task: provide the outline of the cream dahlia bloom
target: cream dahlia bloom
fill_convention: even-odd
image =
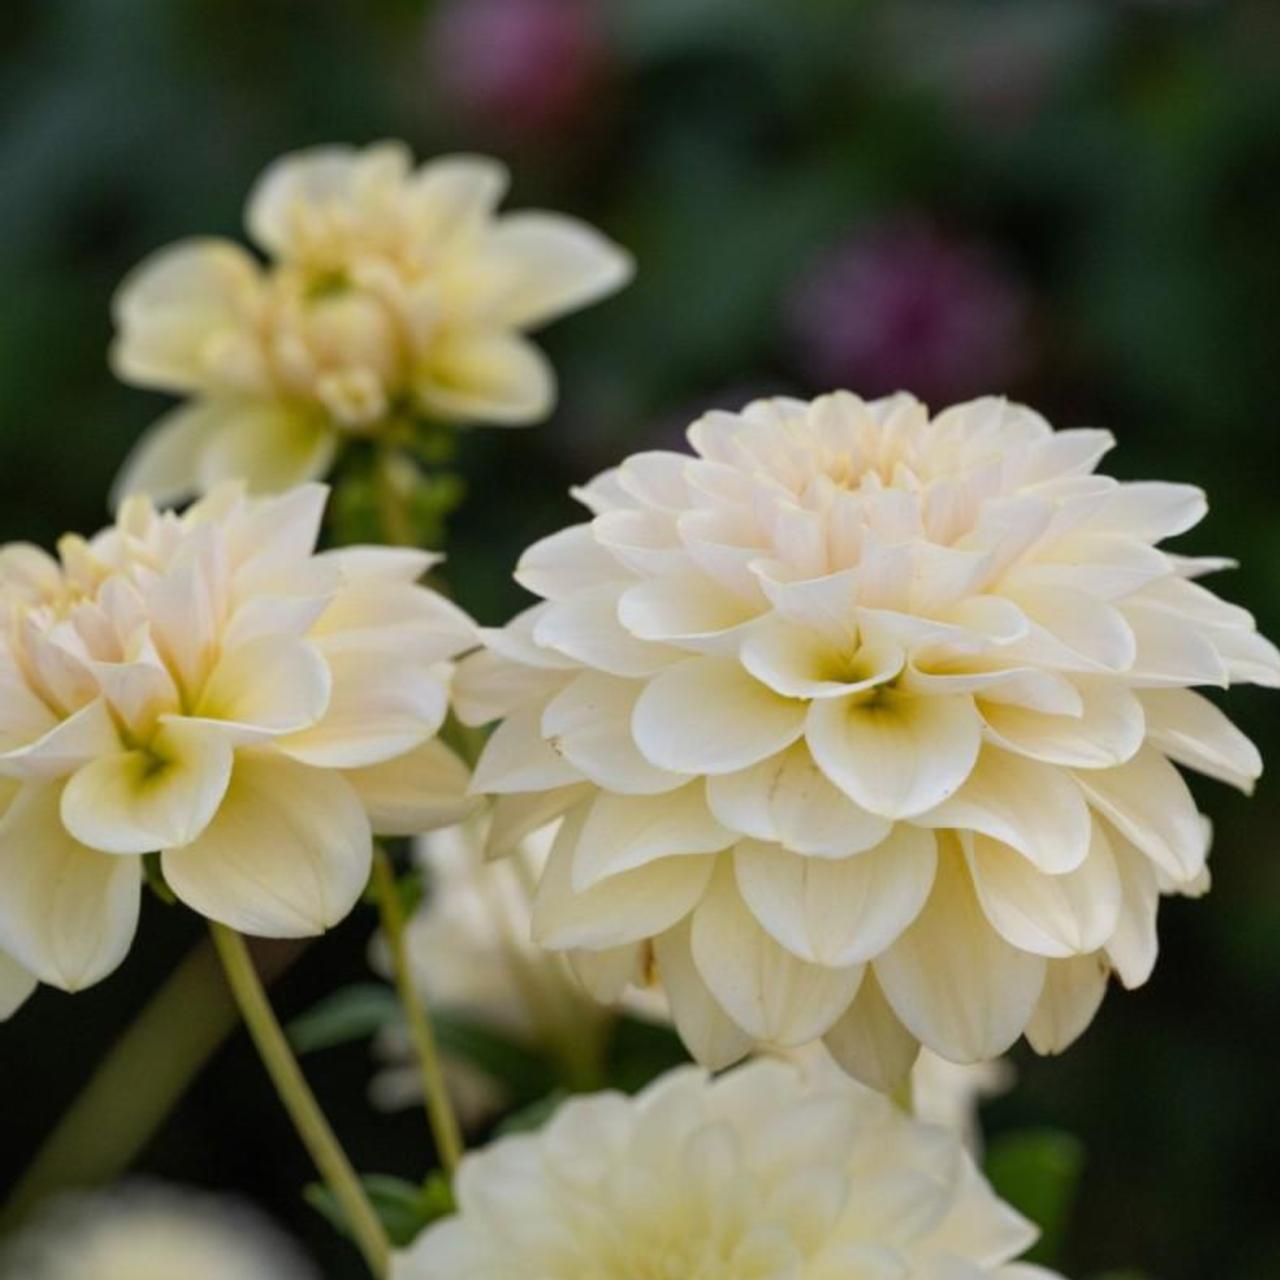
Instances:
[[[1226,563],[1172,555],[1155,544],[1194,525],[1206,509],[1202,492],[1186,485],[1118,482],[1093,471],[1113,440],[1101,430],[1054,431],[1030,409],[989,398],[933,416],[908,395],[870,403],[840,392],[814,401],[772,400],[705,416],[689,430],[695,456],[660,451],[635,455],[579,492],[594,517],[539,542],[522,557],[517,580],[543,598],[462,665],[455,706],[474,723],[502,718],[477,767],[474,787],[499,795],[498,822],[513,831],[565,814],[535,905],[534,934],[546,947],[568,949],[604,994],[657,967],[680,1031],[699,1060],[722,1066],[761,1042],[793,1047],[821,1036],[845,1067],[880,1088],[901,1079],[921,1042],[954,1062],[995,1058],[1024,1032],[1040,1052],[1060,1051],[1091,1021],[1112,970],[1127,987],[1145,982],[1155,958],[1158,895],[1203,891],[1209,832],[1174,761],[1248,790],[1261,770],[1257,751],[1194,686],[1280,682],[1280,658],[1244,610],[1222,602],[1193,579]]]
[[[315,1274],[289,1239],[262,1216],[239,1201],[163,1185],[127,1184],[110,1190],[60,1199],[11,1242],[0,1257],[0,1280],[315,1280]]]
[[[41,980],[68,990],[84,987],[114,970],[130,946],[139,910],[143,855],[159,851],[165,880],[181,901],[214,920],[260,936],[315,934],[344,917],[363,889],[369,874],[372,832],[412,834],[466,813],[466,768],[434,737],[447,709],[449,659],[473,643],[473,626],[460,610],[416,582],[432,559],[416,551],[368,546],[313,553],[327,493],[315,484],[272,499],[248,499],[228,484],[180,515],[157,512],[146,498],[127,499],[115,524],[88,540],[68,534],[56,560],[32,545],[10,544],[0,554],[0,946]]]
[[[223,479],[245,477],[253,490],[278,490],[325,474],[343,437],[401,434],[423,419],[524,425],[547,416],[555,399],[555,373],[524,333],[619,289],[631,276],[630,258],[599,233],[575,219],[539,210],[496,216],[508,179],[500,163],[477,156],[446,156],[414,169],[408,148],[392,141],[360,149],[331,145],[284,156],[267,168],[249,197],[246,226],[265,263],[232,241],[202,238],[180,242],[149,257],[126,280],[115,298],[114,370],[124,381],[189,397],[188,402],[161,419],[142,440],[117,481],[120,492],[143,491],[162,502],[207,489]]]
[[[808,1077],[792,1064],[766,1061],[744,1066],[714,1081],[697,1067],[673,1071],[634,1099],[610,1092],[565,1103],[542,1133],[506,1138],[464,1160],[456,1183],[457,1215],[431,1227],[393,1266],[392,1280],[542,1280],[853,1280],[1050,1280],[1049,1272],[1010,1261],[1035,1241],[1035,1228],[997,1198],[953,1133],[909,1119],[888,1101],[843,1077]]]

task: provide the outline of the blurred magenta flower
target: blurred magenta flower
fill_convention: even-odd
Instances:
[[[817,386],[854,388],[859,394],[876,396],[908,388],[929,402],[940,403],[985,392],[1003,392],[1026,366],[1028,301],[1022,284],[983,246],[947,237],[918,221],[886,224],[831,248],[798,280],[790,302],[790,326],[804,365]]]
[[[602,81],[607,61],[607,45],[598,6],[590,0],[448,0],[439,10],[432,27],[432,54],[441,88],[449,102],[489,128],[524,137],[546,134],[577,119]]]

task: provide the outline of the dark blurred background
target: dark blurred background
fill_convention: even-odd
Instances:
[[[1006,390],[1062,425],[1107,425],[1119,438],[1113,472],[1203,483],[1213,511],[1185,549],[1239,555],[1244,566],[1220,587],[1280,635],[1277,407],[1280,403],[1280,8],[1273,1],[1083,0],[610,0],[34,0],[3,6],[0,91],[0,538],[41,540],[103,523],[105,490],[127,446],[165,401],[114,383],[105,365],[111,290],[148,250],[194,231],[239,235],[242,199],[262,166],[281,152],[317,142],[404,138],[423,156],[458,148],[494,151],[512,164],[514,205],[545,205],[591,218],[636,253],[634,286],[546,335],[564,385],[556,418],[533,431],[474,430],[462,444],[470,494],[451,524],[451,575],[462,600],[486,622],[502,621],[518,601],[508,573],[520,547],[570,517],[566,488],[632,449],[672,443],[700,408],[737,405],[757,393],[911,389],[932,403]],[[992,1130],[1047,1124],[1078,1134],[1088,1159],[1061,1267],[1077,1279],[1128,1266],[1163,1280],[1280,1276],[1280,1153],[1275,1056],[1280,984],[1280,787],[1268,776],[1250,802],[1211,784],[1199,789],[1217,827],[1212,897],[1162,908],[1162,964],[1140,993],[1112,994],[1087,1037],[1059,1062],[1017,1052],[1020,1089],[988,1110]],[[195,921],[150,902],[140,944],[115,978],[74,1000],[42,992],[0,1036],[0,1187],[16,1176],[118,1029],[199,934]],[[148,1173],[247,1192],[303,1239],[330,1277],[359,1276],[359,1266],[295,1194],[309,1172],[241,1037],[217,1057],[140,1162]],[[315,1054],[307,1066],[362,1168],[420,1175],[428,1154],[419,1116],[380,1117],[366,1105],[367,1045]],[[360,914],[304,957],[276,990],[286,1015],[360,973],[372,917]],[[1235,693],[1230,708],[1271,759],[1280,757],[1274,694]]]

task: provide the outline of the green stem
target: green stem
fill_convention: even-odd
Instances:
[[[65,1112],[26,1171],[0,1217],[0,1230],[9,1230],[49,1194],[68,1187],[90,1186],[108,1182],[126,1170],[170,1113],[197,1074],[238,1023],[239,1012],[226,987],[215,951],[207,939],[191,950],[103,1058],[87,1084]],[[278,972],[297,955],[296,947],[273,951],[271,963]]]
[[[271,1007],[243,937],[225,926],[211,923],[212,937],[228,981],[263,1063],[290,1118],[316,1166],[341,1207],[353,1237],[374,1276],[381,1280],[387,1275],[390,1261],[390,1246],[385,1231],[345,1153],[340,1146],[311,1091]]]
[[[390,859],[380,846],[375,852],[373,888],[379,904],[383,929],[391,959],[395,984],[421,1073],[425,1105],[440,1162],[446,1174],[452,1179],[462,1155],[463,1145],[460,1129],[447,1088],[436,1037],[423,1000],[417,992],[406,944],[404,916]]]
[[[376,481],[379,510],[385,541],[392,546],[417,546],[417,540],[401,475],[404,461],[393,446],[384,446],[379,449],[376,461]]]

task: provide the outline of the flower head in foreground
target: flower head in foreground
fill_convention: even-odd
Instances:
[[[988,398],[933,416],[907,395],[870,403],[841,392],[809,403],[778,399],[704,417],[689,431],[695,454],[639,453],[580,491],[594,518],[541,541],[522,557],[517,579],[545,599],[489,639],[460,669],[456,707],[475,723],[502,718],[477,767],[474,786],[500,795],[498,819],[507,831],[565,815],[535,902],[534,934],[545,946],[572,950],[597,991],[618,990],[656,965],[681,1033],[701,1061],[720,1066],[762,1042],[793,1047],[821,1036],[846,1068],[882,1088],[904,1075],[920,1042],[955,1062],[998,1057],[1024,1032],[1041,1052],[1061,1050],[1092,1020],[1111,970],[1129,987],[1145,982],[1155,960],[1158,895],[1203,891],[1209,831],[1173,761],[1248,789],[1261,770],[1257,751],[1194,686],[1280,682],[1280,658],[1249,617],[1193,580],[1225,562],[1185,558],[1156,548],[1204,514],[1203,494],[1187,485],[1119,482],[1093,472],[1112,437],[1096,430],[1056,431],[1030,409]]]
[[[547,416],[555,399],[554,373],[525,332],[609,294],[630,278],[630,261],[622,250],[576,219],[540,211],[495,215],[508,178],[499,163],[471,155],[438,159],[415,170],[406,147],[388,142],[366,148],[326,147],[285,156],[267,169],[248,200],[248,233],[268,258],[265,265],[234,242],[212,239],[182,241],[151,256],[124,282],[115,301],[114,369],[126,381],[190,397],[144,436],[116,483],[120,492],[141,491],[161,502],[208,489],[223,479],[244,477],[254,490],[279,490],[326,473],[343,436],[384,438],[428,420],[526,424]]]
[[[0,1259],[0,1280],[178,1280],[312,1280],[314,1273],[288,1239],[250,1207],[228,1199],[163,1186],[127,1185],[105,1192],[63,1198],[12,1241]]]
[[[1034,1242],[1036,1230],[996,1197],[954,1135],[906,1117],[887,1100],[842,1077],[808,1077],[792,1064],[767,1061],[744,1066],[715,1081],[695,1067],[670,1073],[635,1099],[608,1093],[566,1102],[541,1133],[507,1138],[464,1160],[456,1185],[458,1215],[430,1228],[393,1267],[393,1280],[444,1280],[459,1276],[504,1280],[535,1276],[569,1280],[842,1280],[852,1277],[948,1277],[1050,1280],[1050,1273],[1010,1261]]]
[[[164,878],[177,897],[202,914],[254,935],[297,936],[317,933],[344,917],[364,888],[370,868],[372,832],[410,833],[455,820],[467,810],[465,767],[434,737],[448,706],[448,660],[473,644],[473,626],[462,612],[417,582],[432,558],[416,551],[368,546],[313,553],[327,491],[314,484],[271,499],[250,499],[228,484],[182,514],[158,513],[146,498],[127,499],[116,523],[88,540],[69,535],[59,543],[59,560],[26,543],[0,548],[0,946],[44,982],[74,990],[109,974],[130,946],[138,914],[143,855],[160,852]]]

